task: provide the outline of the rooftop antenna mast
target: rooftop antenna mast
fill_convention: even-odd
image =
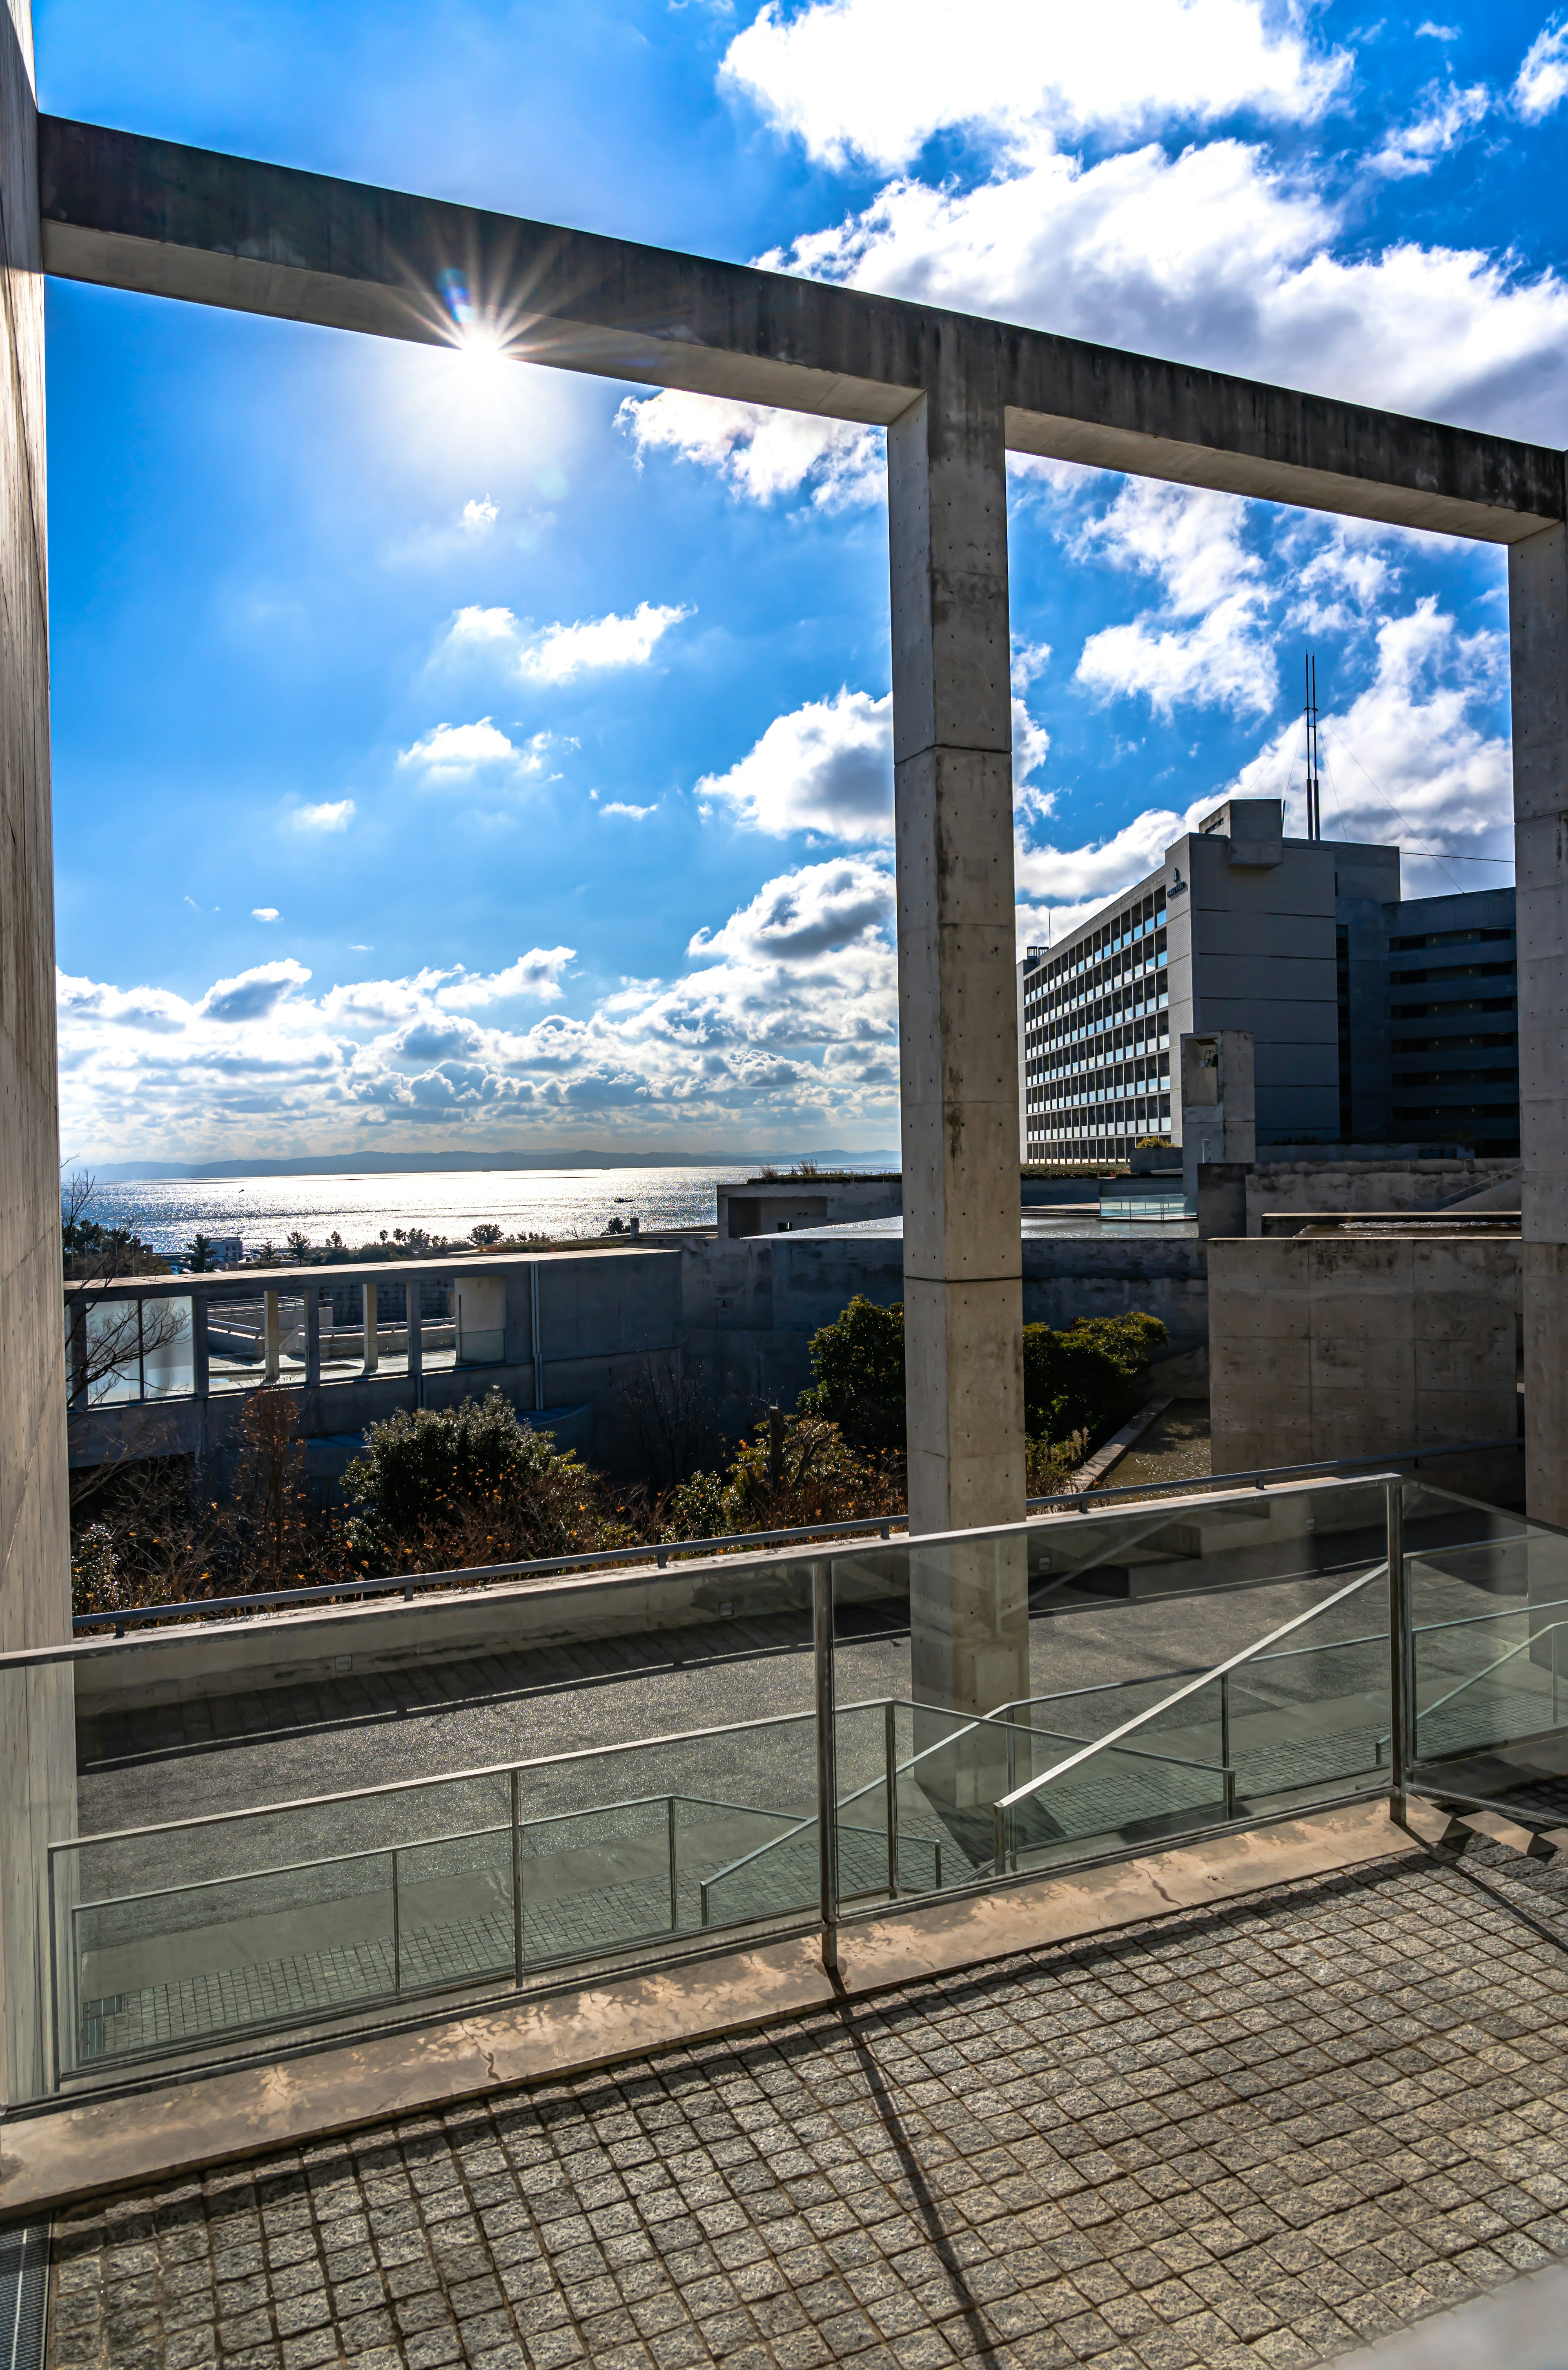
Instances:
[[[1319,710],[1316,694],[1315,655],[1308,651],[1305,661],[1305,673],[1307,742],[1307,836],[1309,841],[1320,841],[1321,836],[1320,784],[1319,759]]]

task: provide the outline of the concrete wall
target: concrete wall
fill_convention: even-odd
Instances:
[[[587,1423],[579,1416],[559,1438],[613,1473],[629,1471],[632,1446],[625,1417],[625,1391],[649,1360],[667,1366],[681,1337],[681,1253],[671,1248],[622,1249],[486,1260],[459,1271],[464,1288],[489,1285],[504,1317],[504,1362],[492,1365],[425,1369],[422,1404],[442,1409],[500,1388],[520,1412],[590,1409]],[[71,1464],[81,1468],[123,1456],[190,1455],[225,1465],[237,1454],[246,1390],[75,1413],[71,1420]],[[420,1401],[417,1384],[405,1374],[385,1373],[296,1389],[304,1436],[341,1439]],[[296,1292],[323,1270],[257,1270],[256,1290]],[[150,1281],[145,1289],[155,1298],[190,1294],[201,1278]],[[348,1271],[386,1293],[396,1270],[367,1265]],[[535,1359],[534,1293],[538,1291],[538,1358]],[[344,1270],[325,1271],[340,1283]]]
[[[717,1232],[721,1240],[770,1235],[797,1226],[840,1223],[902,1214],[903,1202],[902,1177],[894,1175],[864,1179],[751,1179],[741,1185],[717,1186]]]
[[[895,1236],[845,1237],[826,1241],[807,1237],[746,1244],[696,1243],[683,1251],[684,1338],[720,1401],[726,1428],[736,1430],[769,1403],[789,1408],[812,1379],[808,1343],[813,1332],[835,1320],[857,1294],[881,1306],[897,1305],[903,1294],[902,1245]],[[1075,1318],[1148,1311],[1168,1325],[1174,1352],[1198,1350],[1208,1339],[1205,1247],[1191,1237],[1162,1240],[1152,1237],[1022,1239],[1022,1321],[1064,1328]]]
[[[1453,1158],[1391,1160],[1385,1163],[1333,1162],[1259,1162],[1246,1180],[1246,1232],[1251,1236],[1261,1235],[1265,1214],[1436,1210],[1487,1188],[1508,1186],[1521,1179],[1518,1162]]]
[[[31,34],[27,0],[10,0],[0,11],[0,1651],[46,1644],[68,1637],[70,1614],[55,1055],[47,618],[43,334]],[[0,1682],[0,2090],[9,2100],[37,2089],[44,2066],[47,1977],[40,1934],[45,1841],[73,1830],[75,1754],[68,1678],[41,1672]]]
[[[1210,1362],[1214,1470],[1238,1471],[1320,1458],[1352,1458],[1515,1437],[1517,1420],[1516,1306],[1521,1247],[1517,1240],[1424,1237],[1309,1237],[1218,1239],[1209,1244]]]

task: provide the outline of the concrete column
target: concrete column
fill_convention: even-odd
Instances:
[[[1509,547],[1509,567],[1521,1110],[1524,1347],[1528,1510],[1548,1522],[1568,1525],[1568,529],[1557,524]]]
[[[10,1651],[70,1641],[71,1608],[55,1046],[47,621],[43,311],[31,34],[28,0],[5,0],[0,8],[0,1650]],[[10,2101],[39,2095],[47,2074],[50,2008],[44,1924],[46,1843],[75,1831],[75,1731],[71,1670],[63,1664],[0,1677],[0,2093]]]
[[[267,1384],[277,1384],[281,1375],[281,1332],[280,1294],[275,1291],[266,1291],[264,1294],[264,1378]]]
[[[407,1371],[415,1386],[414,1398],[417,1407],[421,1399],[419,1385],[422,1377],[422,1340],[420,1278],[410,1273],[406,1283]]]
[[[1250,1031],[1221,1030],[1201,1034],[1184,1033],[1180,1040],[1180,1098],[1184,1191],[1194,1210],[1200,1239],[1247,1234],[1246,1179],[1256,1156],[1255,1124],[1254,1039]]]
[[[307,1283],[303,1288],[303,1319],[305,1340],[305,1383],[307,1389],[317,1389],[320,1384],[320,1286],[315,1283]]]
[[[1022,1520],[1024,1505],[1019,1089],[1004,419],[997,388],[967,374],[962,351],[934,353],[928,390],[888,431],[910,1533],[921,1535]],[[971,1710],[1029,1692],[1017,1615],[1027,1595],[1021,1569],[1000,1581],[989,1552],[984,1575],[951,1570],[951,1558],[926,1559],[912,1597],[916,1694]]]
[[[377,1283],[368,1280],[363,1285],[363,1370],[365,1375],[376,1373],[378,1366],[377,1306]]]

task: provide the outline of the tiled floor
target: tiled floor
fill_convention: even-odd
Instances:
[[[363,2370],[590,2364],[597,2370],[804,2370],[837,2361],[924,2370],[963,2360],[1010,2369],[1093,2360],[1104,2370],[1239,2370],[1323,2361],[1568,2250],[1568,1954],[1455,1868],[1406,1860],[918,1986],[837,2014],[390,2127],[76,2212],[57,2224],[50,2358],[56,2370],[280,2370],[351,2361]],[[1555,1930],[1562,1896],[1483,1847],[1486,1876]]]

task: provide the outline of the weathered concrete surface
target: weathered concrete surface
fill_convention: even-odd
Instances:
[[[306,1439],[357,1433],[404,1407],[446,1408],[499,1389],[521,1412],[589,1408],[591,1419],[560,1441],[618,1472],[636,1464],[625,1395],[648,1368],[667,1372],[681,1337],[681,1252],[673,1248],[624,1248],[500,1257],[453,1263],[439,1260],[270,1269],[236,1275],[138,1279],[135,1289],[149,1300],[205,1298],[215,1322],[226,1296],[300,1295],[309,1289],[378,1287],[384,1306],[402,1304],[409,1278],[457,1277],[460,1294],[488,1289],[490,1306],[472,1319],[504,1332],[504,1357],[500,1363],[447,1368],[426,1364],[421,1377],[395,1370],[295,1386],[301,1431]],[[120,1455],[189,1455],[223,1460],[236,1453],[248,1393],[241,1391],[80,1411],[71,1417],[71,1463],[83,1467]],[[128,1288],[124,1281],[88,1291],[105,1298]]]
[[[1565,514],[1563,454],[1018,328],[56,119],[44,119],[41,184],[48,269],[61,276],[431,343],[454,342],[450,316],[436,292],[441,271],[463,271],[476,305],[497,318],[520,359],[884,424],[955,362],[997,386],[1009,448],[1481,539],[1508,542]]]
[[[721,1240],[774,1235],[800,1225],[834,1225],[895,1214],[902,1211],[902,1179],[898,1175],[869,1177],[750,1179],[742,1184],[717,1184],[717,1237]]]
[[[1499,1191],[1506,1197],[1493,1207],[1517,1207],[1521,1183],[1520,1163],[1510,1160],[1458,1159],[1386,1159],[1376,1161],[1277,1161],[1264,1157],[1251,1170],[1246,1184],[1246,1233],[1262,1235],[1265,1214],[1428,1211],[1458,1206],[1474,1192]]]
[[[0,793],[5,857],[0,869],[0,1136],[5,1164],[0,1225],[0,1651],[47,1643],[69,1635],[70,1596],[59,1208],[50,776],[42,283],[39,234],[31,31],[27,0],[10,0],[0,15]],[[46,2004],[36,1939],[41,1913],[44,1840],[71,1826],[75,1760],[68,1684],[52,1672],[0,1680],[0,2090],[6,2099],[32,2091],[41,2069]]]
[[[1005,449],[996,381],[963,377],[951,365],[888,431],[905,1317],[911,1526],[925,1534],[1020,1519],[1024,1499],[1011,744]]]
[[[633,1976],[606,1978],[550,1998],[483,2009],[424,2031],[392,2034],[272,2065],[261,2063],[120,2100],[82,2100],[5,2127],[0,2143],[0,2215],[29,2214],[165,2174],[254,2156],[268,2148],[353,2130],[392,2116],[634,2056],[645,2051],[760,2027],[821,2007],[1029,1950],[1245,1896],[1274,1885],[1406,1855],[1412,1848],[1378,1802],[1260,1828],[1124,1863],[870,1921],[843,1929],[838,1988],[825,1978],[814,1938],[773,1943]]]
[[[1220,1238],[1208,1245],[1213,1469],[1223,1473],[1317,1459],[1353,1458],[1513,1438],[1517,1412],[1515,1305],[1519,1247],[1516,1240],[1426,1237]]]
[[[1531,1513],[1555,1524],[1568,1524],[1568,532],[1558,526],[1522,544],[1509,568],[1523,1210],[1528,1503]]]

